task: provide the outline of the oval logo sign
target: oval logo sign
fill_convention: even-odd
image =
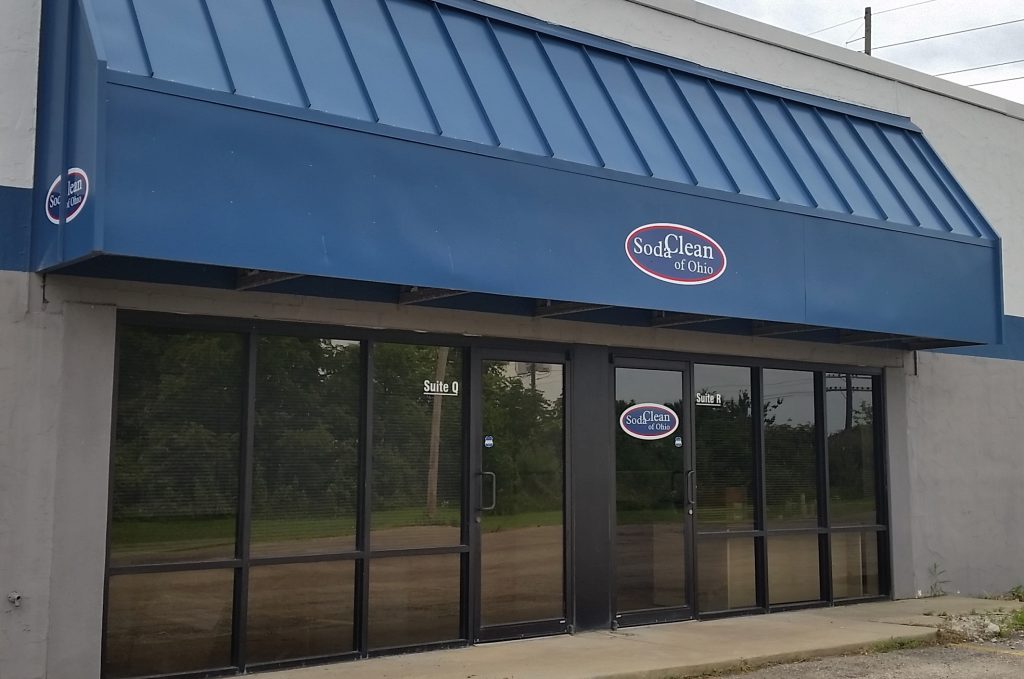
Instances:
[[[65,210],[65,222],[70,222],[76,218],[86,204],[89,192],[89,180],[85,171],[79,168],[72,168],[68,171],[66,183],[62,176],[58,176],[51,185],[46,197],[46,216],[54,224],[59,224],[62,199],[66,195]]]
[[[632,263],[645,274],[662,281],[682,285],[699,285],[714,281],[725,272],[727,264],[726,254],[720,245],[708,235],[690,227],[667,223],[654,223],[635,228],[627,237],[625,245],[626,253]]]
[[[645,440],[654,440],[668,437],[676,431],[679,425],[679,418],[673,410],[661,404],[649,403],[642,403],[628,407],[620,417],[620,428],[627,434],[632,437]]]

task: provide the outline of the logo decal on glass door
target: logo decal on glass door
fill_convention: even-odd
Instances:
[[[625,433],[634,438],[645,440],[653,440],[665,438],[672,435],[677,429],[679,425],[679,418],[673,410],[663,405],[652,403],[641,403],[629,407],[622,414],[619,421],[620,427]]]

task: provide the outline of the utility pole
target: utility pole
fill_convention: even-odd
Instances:
[[[853,405],[853,390],[852,375],[848,373],[845,376],[846,408],[846,415],[845,428],[848,430],[853,428],[853,414],[854,410]]]
[[[872,18],[871,7],[869,6],[865,7],[864,24],[865,22],[864,48],[864,53],[871,56],[872,38]]]

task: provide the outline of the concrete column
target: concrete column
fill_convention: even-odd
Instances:
[[[48,679],[75,679],[99,676],[106,544],[114,371],[116,312],[115,307],[69,303],[64,306],[63,365],[59,398],[60,426],[58,436],[54,501],[53,556],[50,583],[51,601],[47,655]]]
[[[910,449],[907,401],[907,380],[906,367],[885,368],[884,374],[887,436],[890,543],[892,547],[892,589],[896,598],[908,598],[916,596],[912,531],[912,509]]]
[[[54,486],[60,402],[62,318],[57,304],[45,309],[30,304],[30,292],[38,279],[29,274],[0,270],[0,677],[14,679],[41,679],[46,676],[47,633],[49,620]],[[16,591],[21,597],[18,607],[8,602],[8,595]]]

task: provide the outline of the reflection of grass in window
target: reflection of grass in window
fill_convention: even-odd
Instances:
[[[830,500],[830,517],[832,521],[854,518],[862,519],[858,523],[872,524],[876,523],[876,502],[873,496],[847,499],[834,497]]]
[[[682,520],[683,512],[681,508],[664,508],[660,509],[626,510],[621,510],[617,512],[617,524],[622,525],[653,524],[671,523],[681,524]]]
[[[166,520],[151,520],[115,521],[111,528],[111,549],[114,554],[126,554],[143,551],[157,547],[161,553],[172,554],[176,552],[199,550],[233,545],[235,536],[236,522],[234,517],[226,516],[222,517],[196,519],[178,518]]]
[[[437,507],[431,515],[424,507],[418,506],[416,507],[401,508],[373,511],[371,519],[371,526],[374,531],[405,527],[432,526],[460,526],[461,511],[458,507],[444,506]]]
[[[170,555],[176,552],[194,551],[227,546],[234,544],[236,525],[233,517],[191,519],[120,521],[112,526],[112,549],[115,554],[128,554],[154,550]],[[355,517],[304,517],[294,518],[253,519],[252,540],[257,543],[319,539],[355,535]],[[440,508],[431,520],[423,510],[391,510],[374,513],[373,530],[382,530],[412,526],[459,526],[462,513],[456,508]],[[523,528],[557,525],[562,523],[562,511],[539,511],[507,515],[486,515],[483,526],[486,533]]]
[[[563,520],[562,512],[558,510],[553,511],[546,511],[524,512],[514,514],[496,515],[486,515],[482,522],[483,532],[487,533],[534,527],[561,525]]]

